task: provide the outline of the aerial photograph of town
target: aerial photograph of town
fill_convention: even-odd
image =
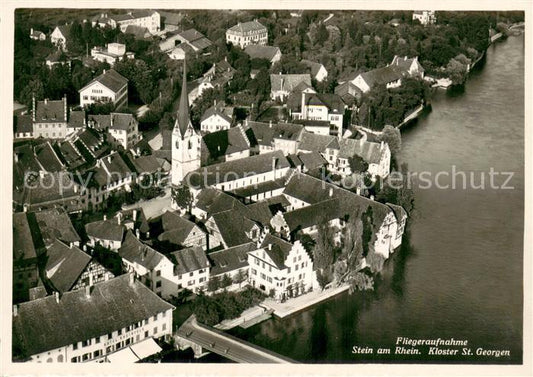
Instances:
[[[14,10],[13,90],[12,159],[12,233],[13,237],[11,303],[11,358],[12,363],[167,363],[436,364],[521,365],[524,361],[524,245],[525,14],[523,10],[443,11],[427,9],[377,10],[62,8],[20,8]]]

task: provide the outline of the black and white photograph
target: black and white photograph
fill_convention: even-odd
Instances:
[[[237,364],[284,364],[284,369],[250,368],[248,375],[274,373],[327,375],[340,366],[346,374],[359,375],[362,367],[389,375],[409,373],[408,365],[436,375],[435,369],[475,374],[474,368],[508,368],[508,374],[531,375],[531,244],[531,159],[531,4],[524,2],[463,5],[441,10],[436,2],[384,4],[361,3],[313,6],[305,3],[229,4],[66,2],[52,3],[11,3],[3,12],[4,79],[2,111],[6,125],[2,164],[5,185],[2,216],[6,250],[2,258],[2,335],[3,375],[34,374],[75,373],[102,375],[101,366],[124,375],[129,370],[194,374],[195,367],[211,367],[209,375],[228,375]]]

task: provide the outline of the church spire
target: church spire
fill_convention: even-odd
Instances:
[[[185,134],[188,127],[189,121],[189,106],[187,89],[186,66],[186,62],[184,58],[183,72],[182,89],[181,95],[178,112],[177,121],[180,132],[183,138]]]

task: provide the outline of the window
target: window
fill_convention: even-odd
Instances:
[[[119,337],[122,333],[122,329],[119,329],[118,332]]]
[[[162,331],[165,331],[166,329],[166,324],[163,324],[162,327]]]
[[[77,350],[78,348],[78,343],[77,342],[73,344],[73,350]]]
[[[161,286],[161,281],[157,281],[156,284],[156,288],[160,288]]]
[[[193,272],[190,272],[189,276],[192,277],[193,276]]]
[[[161,276],[161,270],[156,270],[156,276],[159,276],[157,277]]]
[[[101,350],[97,350],[93,352],[93,356],[94,358],[99,357],[102,353],[102,351]]]
[[[149,332],[147,331],[146,330],[144,335],[146,339],[149,335]]]
[[[153,332],[154,336],[156,334],[158,330],[157,327],[154,327]]]

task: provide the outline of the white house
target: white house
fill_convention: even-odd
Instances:
[[[126,150],[130,149],[134,145],[138,143],[142,137],[138,129],[138,122],[132,114],[122,113],[110,113],[110,125],[108,131],[112,138],[112,142],[116,145],[120,145]]]
[[[160,30],[161,24],[161,18],[159,13],[155,11],[145,10],[138,10],[120,15],[116,15],[111,17],[115,22],[122,32],[125,32],[128,26],[132,25],[145,28],[152,34],[156,34]]]
[[[61,26],[56,26],[56,27],[53,31],[50,36],[50,40],[52,44],[60,48],[65,51],[67,50],[67,40],[69,37],[70,30],[70,26],[68,25],[59,25]]]
[[[112,69],[107,71],[105,69],[102,74],[90,81],[86,86],[79,90],[80,96],[80,105],[83,107],[95,103],[107,103],[111,102],[115,105],[115,109],[119,109],[123,106],[127,106],[128,100],[128,80]]]
[[[113,66],[117,61],[121,61],[125,57],[130,59],[134,58],[134,54],[130,52],[126,52],[126,47],[124,44],[116,43],[109,43],[106,48],[98,47],[93,47],[91,50],[91,56],[96,60],[101,62],[105,62]]]
[[[425,26],[427,25],[436,23],[436,20],[435,11],[414,11],[412,17],[413,20],[418,20],[421,24]]]
[[[66,292],[62,296],[57,292],[53,295],[20,304],[13,307],[12,327],[14,348],[19,352],[13,355],[15,360],[43,363],[71,363],[95,361],[120,361],[116,353],[126,350],[131,356],[137,354],[130,351],[135,350],[144,358],[161,350],[152,339],[171,337],[172,331],[172,315],[174,307],[160,298],[134,278],[133,274],[126,274],[82,289]],[[138,357],[134,356],[130,361],[138,361]]]
[[[309,87],[312,87],[311,82],[311,78],[310,74],[270,74],[271,90],[271,98],[275,100],[275,99],[279,99],[282,101],[295,89],[302,83]]]
[[[281,50],[278,47],[261,45],[251,44],[244,49],[244,52],[250,56],[250,59],[265,59],[269,61],[272,65],[275,63],[280,61],[282,56]]]
[[[328,74],[327,70],[326,69],[323,64],[304,59],[300,61],[302,62],[301,63],[308,67],[313,78],[319,82],[323,81],[327,78]]]
[[[93,247],[99,244],[116,252],[121,246],[125,231],[124,227],[120,222],[120,216],[115,220],[106,220],[106,219],[85,224],[86,233],[89,240],[88,244]]]
[[[200,123],[201,127],[201,131],[209,133],[222,130],[227,130],[231,127],[232,121],[232,116],[228,115],[228,112],[231,114],[233,113],[233,108],[228,108],[231,110],[227,111],[223,106],[217,106],[215,101],[215,105],[206,110],[202,116]]]
[[[36,30],[35,31],[32,27],[30,30],[30,38],[34,40],[38,40],[42,41],[46,40],[46,36],[43,32]]]
[[[249,275],[249,282],[252,286],[257,288],[279,300],[283,300],[300,295],[307,292],[317,286],[315,274],[313,270],[313,263],[309,255],[301,243],[297,241],[293,244],[273,235],[266,234],[259,244],[257,249],[248,253]]]
[[[67,135],[68,122],[67,99],[65,96],[62,100],[51,100],[45,99],[42,101],[32,101],[33,105],[32,117],[33,127],[33,137],[36,138],[42,137],[48,139],[64,139]]]
[[[266,27],[261,24],[256,20],[254,20],[249,22],[239,23],[230,28],[226,32],[226,43],[240,46],[243,50],[246,46],[253,44],[266,45],[268,42],[268,31]]]
[[[345,108],[345,104],[340,96],[336,94],[324,93],[311,93],[304,92],[300,93],[292,93],[289,98],[288,102],[289,112],[292,119],[297,120],[326,121],[331,125],[328,134],[336,135],[340,138],[343,132],[343,120]],[[294,101],[291,97],[295,96]],[[321,129],[320,133],[324,133]]]

